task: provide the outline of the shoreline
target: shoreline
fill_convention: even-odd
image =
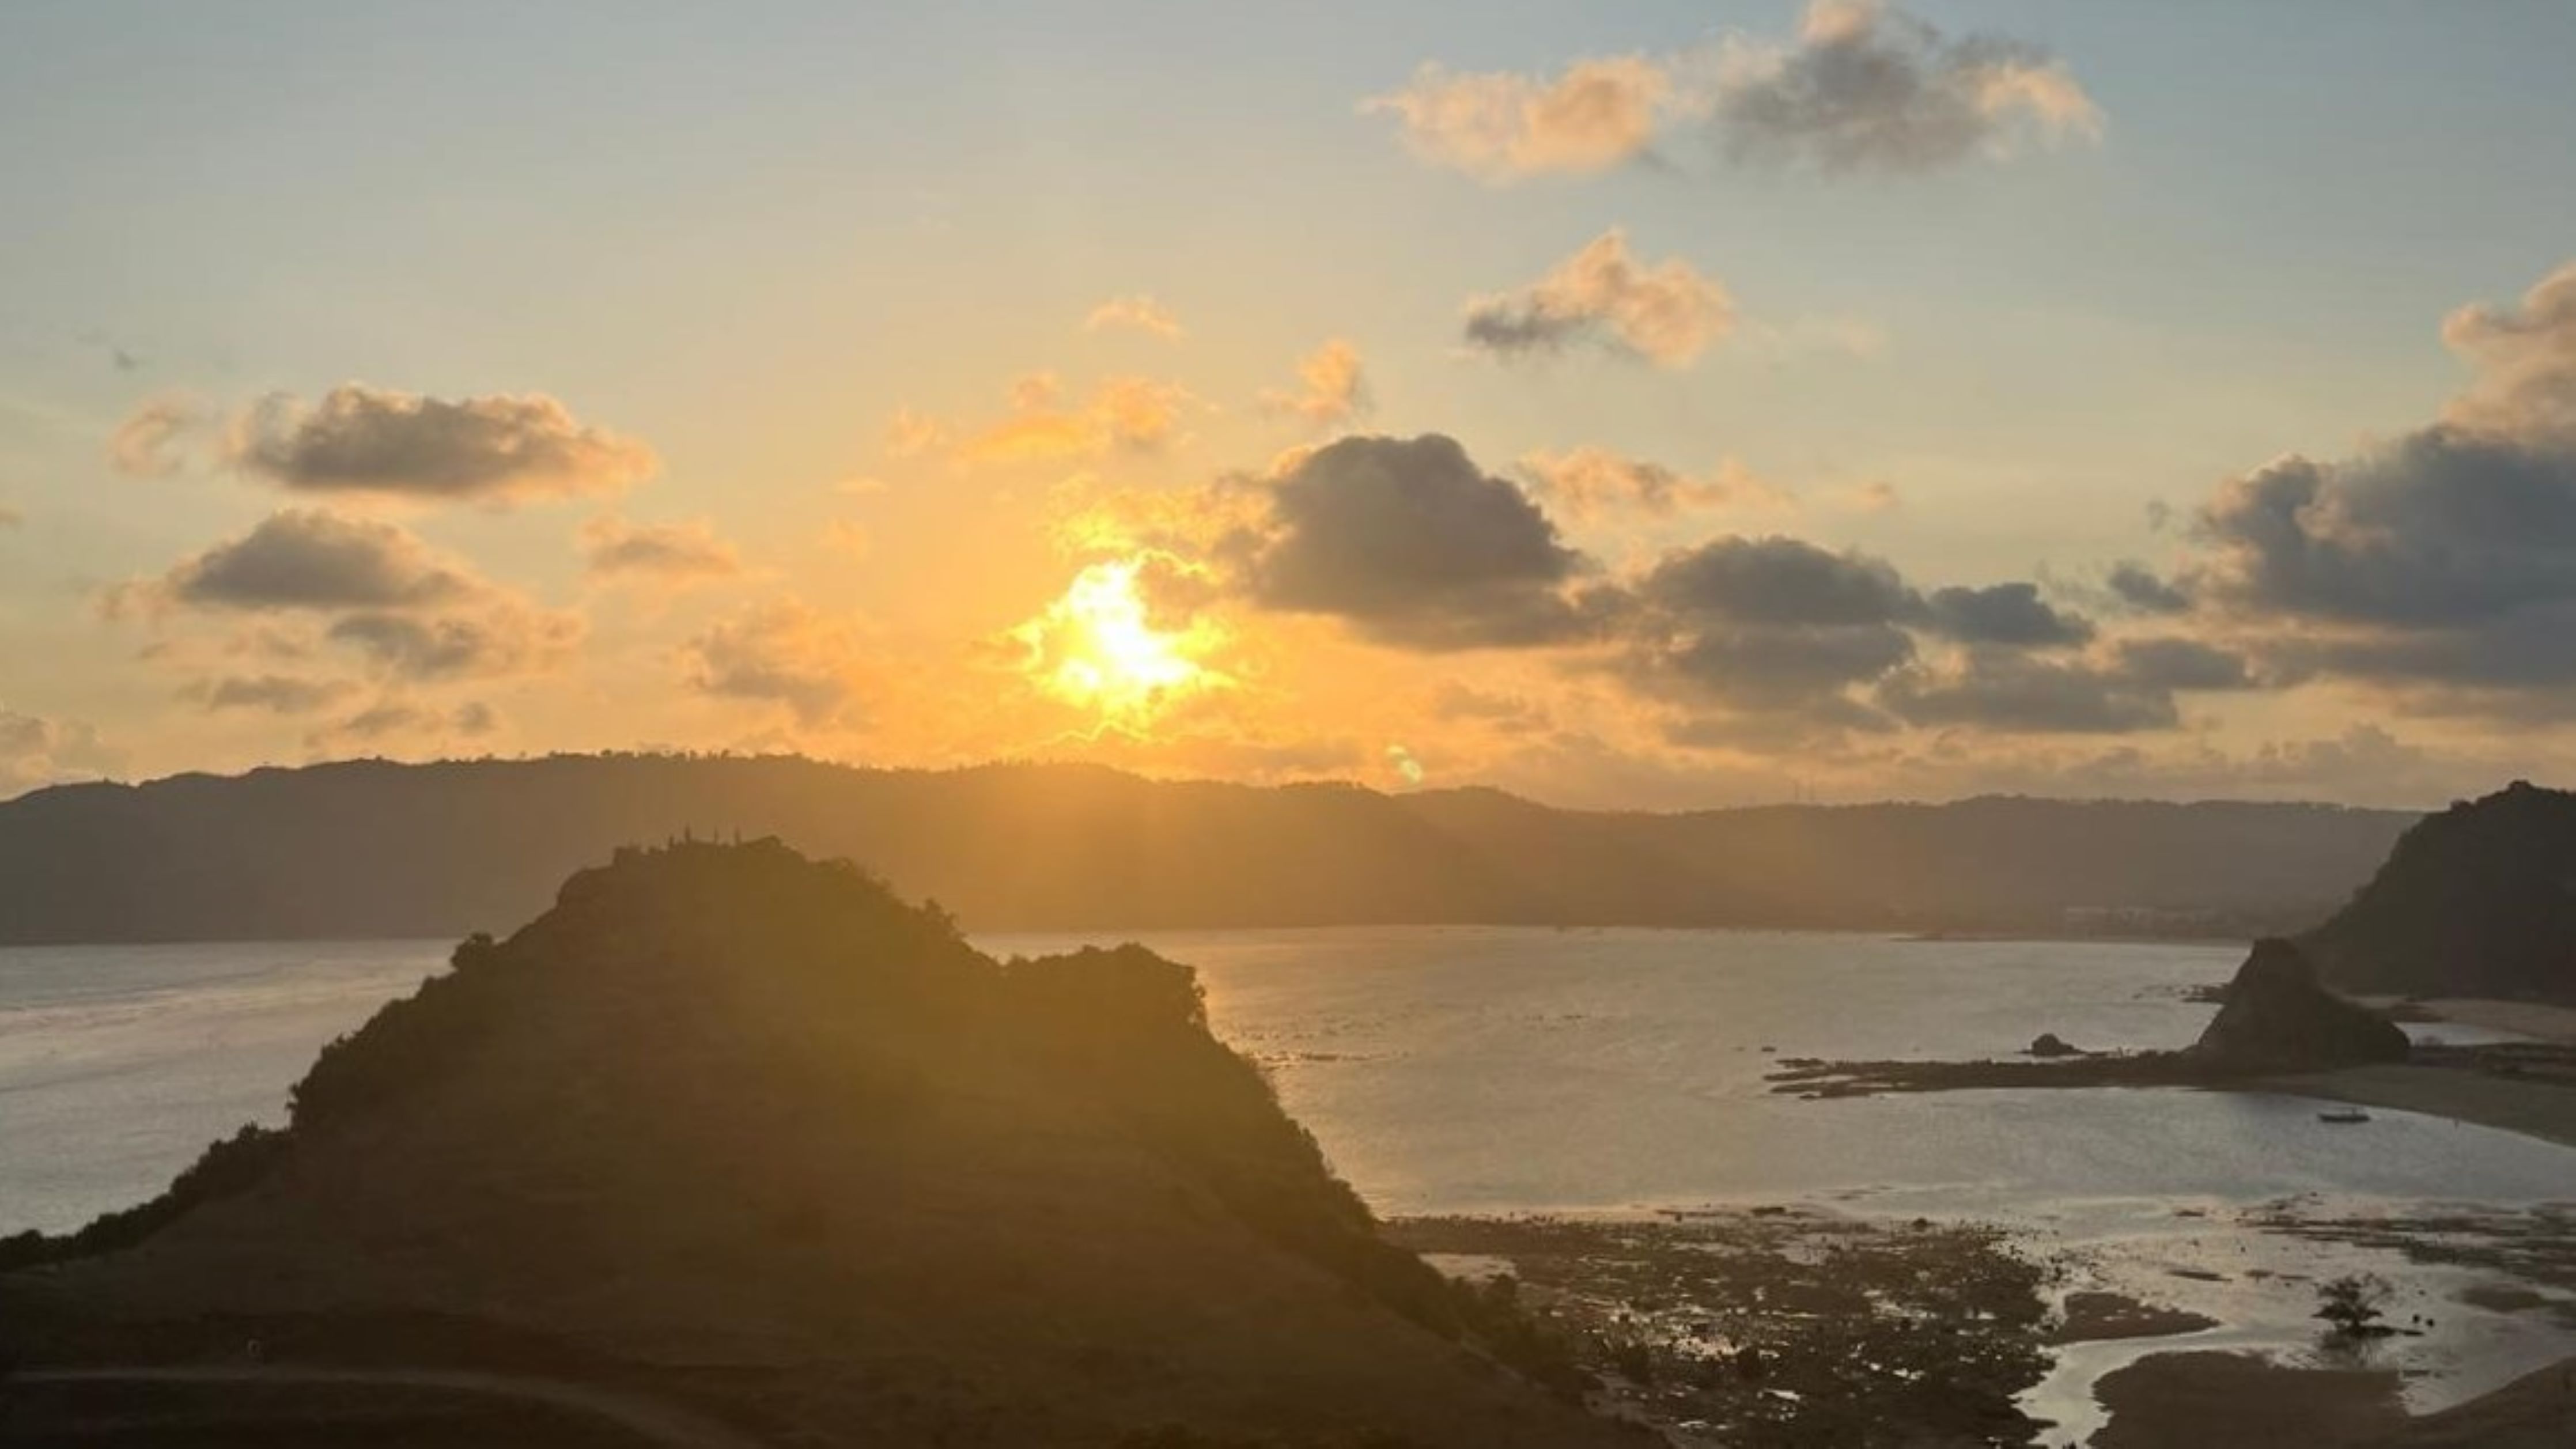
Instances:
[[[2408,1112],[2507,1132],[2576,1149],[2576,1088],[2500,1077],[2462,1068],[2407,1063],[2345,1068],[2333,1071],[2260,1078],[2211,1090],[2279,1093],[2321,1101]]]
[[[1388,1235],[1452,1275],[1516,1298],[1602,1379],[1595,1410],[1655,1427],[1684,1449],[1869,1426],[1880,1433],[2034,1445],[2143,1449],[2187,1443],[2202,1449],[2432,1449],[2470,1444],[2555,1449],[2576,1421],[2576,1359],[2564,1330],[2499,1354],[2496,1324],[2533,1313],[2576,1329],[2576,1244],[2562,1215],[2443,1216],[2422,1205],[2393,1219],[2181,1211],[2166,1235],[2063,1238],[2049,1228],[1969,1218],[1904,1219],[1803,1200],[1793,1205],[1712,1210],[1659,1222],[1550,1214],[1392,1219]],[[2348,1271],[2387,1271],[2397,1283],[2389,1337],[2339,1344],[2307,1318],[2315,1282]],[[2428,1372],[2463,1389],[2422,1403],[2411,1385]],[[1953,1324],[1949,1334],[1922,1335],[1924,1320]],[[2403,1255],[2404,1270],[2373,1262],[2388,1251]],[[2484,1313],[2488,1328],[2454,1326]],[[2451,1246],[2424,1252],[2426,1233]]]

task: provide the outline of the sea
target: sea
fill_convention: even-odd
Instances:
[[[2321,1123],[2318,1102],[2286,1096],[2182,1090],[1971,1091],[1810,1101],[1773,1092],[1766,1077],[1788,1060],[2008,1057],[2046,1031],[2088,1050],[2179,1046],[2196,1036],[2214,1009],[2191,995],[2230,976],[2241,946],[1916,939],[1825,933],[1423,927],[1144,933],[1144,944],[1199,969],[1214,1030],[1261,1066],[1346,1179],[1383,1215],[1553,1212],[1616,1215],[1777,1204],[1869,1215],[1971,1217],[2009,1224],[2083,1268],[2074,1278],[2220,1317],[2219,1331],[2072,1350],[2033,1402],[2072,1431],[2088,1427],[2090,1378],[2144,1352],[2176,1347],[2254,1347],[2294,1356],[2315,1340],[2312,1281],[2335,1271],[2381,1271],[2434,1329],[2393,1349],[2416,1407],[2431,1409],[2576,1351],[2565,1314],[2481,1310],[2458,1299],[2492,1272],[2250,1226],[2290,1215],[2576,1210],[2576,1150],[2456,1121],[2376,1109],[2362,1126]],[[366,942],[0,948],[0,1232],[66,1229],[155,1193],[210,1140],[248,1122],[281,1122],[289,1088],[322,1045],[445,965],[445,942]],[[1117,941],[1117,935],[988,935],[976,943],[1003,958]],[[2464,1043],[2493,1035],[2437,1023],[2411,1031]]]

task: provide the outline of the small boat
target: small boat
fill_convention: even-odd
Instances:
[[[2367,1112],[2357,1108],[2347,1108],[2318,1112],[2317,1117],[2320,1122],[2334,1124],[2349,1124],[2366,1123],[2372,1120]]]

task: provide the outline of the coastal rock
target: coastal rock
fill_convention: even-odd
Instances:
[[[2041,1033],[2025,1051],[2025,1055],[2037,1058],[2058,1058],[2083,1055],[2082,1051],[2053,1033]]]
[[[2325,990],[2309,957],[2292,941],[2272,937],[2258,942],[2229,985],[2225,1003],[2188,1053],[2209,1068],[2233,1072],[2300,1071],[2403,1060],[2410,1047],[2404,1032],[2376,1012]]]
[[[2376,876],[2335,916],[2300,939],[2324,975],[2342,990],[2440,998],[2474,997],[2576,1003],[2576,794],[2517,781],[2507,789],[2428,817],[2406,832]]]

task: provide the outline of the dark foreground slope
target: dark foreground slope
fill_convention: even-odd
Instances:
[[[1941,806],[1777,807],[1673,814],[1565,812],[1483,789],[1390,796],[1348,785],[1254,786],[1150,781],[1091,766],[999,766],[947,772],[865,770],[789,758],[708,759],[626,756],[414,765],[368,762],[46,790],[0,805],[0,942],[456,936],[533,914],[548,884],[624,841],[741,832],[863,862],[908,895],[939,899],[977,930],[1421,923],[1705,925],[2240,936],[2302,928],[2350,895],[2412,816],[2314,806],[1976,800]]]
[[[2347,990],[2432,996],[2485,997],[2576,1003],[2576,794],[2521,784],[2427,818],[2406,832],[2384,865],[2349,904],[2304,939],[2331,981]]]
[[[765,843],[631,852],[566,884],[558,905],[506,942],[468,941],[452,969],[324,1052],[294,1093],[291,1127],[225,1144],[163,1199],[63,1243],[10,1245],[21,1266],[0,1278],[0,1349],[32,1364],[238,1361],[242,1341],[261,1338],[271,1367],[290,1355],[469,1363],[633,1387],[751,1426],[766,1443],[1109,1445],[1168,1425],[1292,1444],[1524,1445],[1617,1442],[1624,1437],[1497,1367],[1475,1344],[1543,1370],[1545,1359],[1511,1317],[1390,1246],[1250,1065],[1207,1034],[1192,973],[1136,948],[1001,964],[970,949],[937,910],[910,908],[860,873]]]

